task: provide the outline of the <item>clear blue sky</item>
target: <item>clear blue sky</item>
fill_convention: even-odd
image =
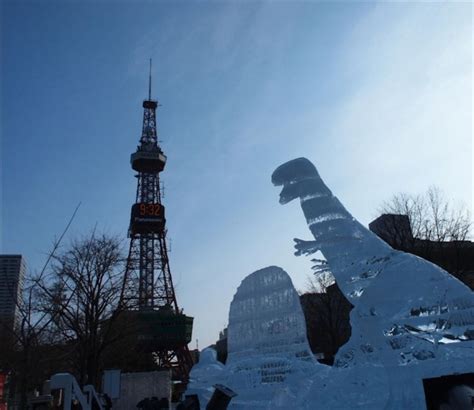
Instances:
[[[298,289],[304,289],[311,262],[293,256],[292,237],[310,238],[297,202],[282,207],[278,203],[278,189],[271,186],[270,173],[284,161],[304,155],[314,162],[332,190],[362,223],[369,223],[381,202],[399,191],[419,193],[435,183],[449,196],[472,207],[472,5],[467,2],[397,3],[337,2],[111,2],[36,1],[30,2],[1,2],[1,177],[1,253],[24,253],[31,270],[39,270],[55,236],[59,235],[79,200],[83,203],[67,239],[91,230],[96,223],[104,230],[125,237],[137,185],[128,161],[138,142],[142,118],[141,103],[147,92],[147,58],[153,57],[153,94],[162,104],[158,112],[159,135],[169,160],[164,173],[168,227],[172,243],[171,262],[180,306],[195,319],[195,335],[201,348],[215,340],[227,321],[229,304],[241,279],[255,270],[275,263],[288,271]]]

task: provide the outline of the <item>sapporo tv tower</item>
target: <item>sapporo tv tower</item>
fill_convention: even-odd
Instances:
[[[131,156],[131,168],[137,172],[137,181],[136,202],[132,205],[129,231],[130,245],[125,276],[127,287],[126,297],[128,308],[137,313],[132,316],[136,318],[138,327],[137,344],[139,351],[153,354],[156,364],[161,368],[171,368],[176,379],[186,381],[193,362],[187,346],[192,337],[193,318],[184,315],[178,306],[170,270],[166,237],[167,232],[166,227],[165,208],[162,204],[162,195],[159,176],[166,164],[166,157],[158,144],[156,122],[157,101],[151,99],[151,58],[150,67],[148,99],[143,102],[144,111],[142,132],[137,149]]]

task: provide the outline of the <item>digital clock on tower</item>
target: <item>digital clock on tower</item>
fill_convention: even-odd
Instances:
[[[161,204],[155,203],[149,203],[151,204],[145,203],[140,203],[138,209],[139,207],[139,215],[142,217],[146,217],[161,216],[161,211],[162,207]]]
[[[131,219],[131,231],[134,233],[148,233],[159,232],[164,228],[165,220],[165,207],[159,203],[137,203],[132,206]]]

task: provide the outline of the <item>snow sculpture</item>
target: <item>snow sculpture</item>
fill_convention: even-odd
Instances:
[[[472,372],[474,355],[474,296],[470,289],[440,268],[423,259],[393,249],[354,219],[324,183],[313,164],[305,158],[297,158],[278,167],[272,175],[273,185],[283,186],[280,196],[280,203],[285,204],[298,197],[314,241],[295,240],[296,255],[309,254],[320,250],[326,258],[337,283],[354,308],[351,313],[352,336],[348,343],[340,350],[336,359],[336,366],[340,368],[374,365],[387,369],[389,393],[388,406],[402,406],[399,395],[408,395],[401,390],[408,379],[400,376],[394,367],[410,364],[424,364],[417,367],[413,380],[454,371],[461,372]],[[418,384],[417,399],[420,404],[420,388]],[[405,401],[411,401],[414,397],[405,397]]]
[[[186,393],[187,395],[196,394],[198,395],[201,407],[203,410],[210,399],[214,391],[213,385],[220,382],[221,378],[224,373],[224,365],[217,360],[217,354],[215,350],[211,348],[206,348],[200,353],[199,362],[194,365],[190,373],[190,381],[188,385]]]

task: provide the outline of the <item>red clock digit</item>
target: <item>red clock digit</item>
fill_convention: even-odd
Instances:
[[[154,207],[154,214],[155,216],[159,216],[160,214],[160,204],[155,204]]]

